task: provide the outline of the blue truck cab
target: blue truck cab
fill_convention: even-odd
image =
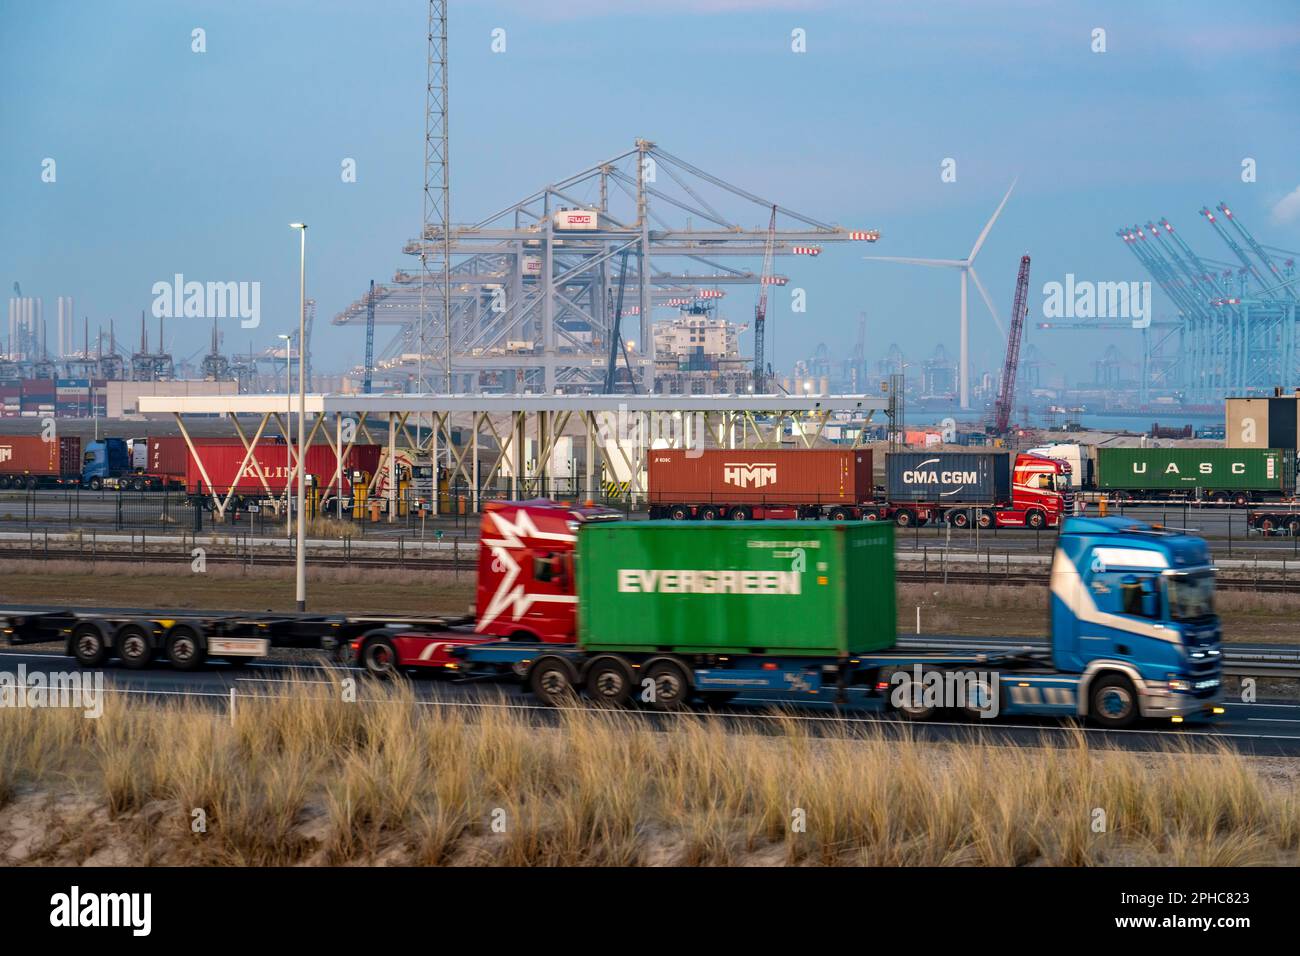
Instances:
[[[106,438],[92,441],[86,444],[83,454],[83,465],[81,479],[83,486],[95,490],[111,485],[110,479],[115,480],[131,472],[131,461],[126,441],[120,438]]]
[[[1143,718],[1179,718],[1211,713],[1222,699],[1221,629],[1214,607],[1215,573],[1205,540],[1188,534],[1119,517],[1067,519],[1062,529],[1050,572],[1052,664],[1059,673],[1080,675],[1079,699],[1089,701],[1101,721],[1135,703]],[[1105,678],[1109,686],[1104,693],[1094,693],[1093,682]]]

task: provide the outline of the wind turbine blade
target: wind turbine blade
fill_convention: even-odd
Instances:
[[[979,235],[968,257],[967,262],[973,262],[991,229],[1007,202],[1018,180],[1018,176],[1011,184],[1003,199]]]
[[[863,256],[863,260],[911,264],[960,268],[966,265],[964,261],[947,259],[929,259],[919,258],[897,257]]]
[[[989,294],[980,280],[973,266],[967,269],[979,292],[990,312],[996,324],[1003,339],[1007,339],[1007,334],[992,300]]]

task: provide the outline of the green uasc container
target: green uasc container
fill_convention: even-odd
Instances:
[[[1169,490],[1180,489],[1245,490],[1287,493],[1294,487],[1294,464],[1292,454],[1278,449],[1178,448],[1098,448],[1097,468],[1099,488]]]
[[[896,637],[894,530],[892,523],[771,521],[738,523],[718,522],[630,521],[582,526],[577,558],[579,643],[588,651],[760,654],[841,657],[893,647]]]

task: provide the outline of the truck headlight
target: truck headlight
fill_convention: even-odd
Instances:
[[[1168,690],[1176,692],[1189,692],[1192,688],[1191,682],[1184,679],[1172,679],[1167,682]]]

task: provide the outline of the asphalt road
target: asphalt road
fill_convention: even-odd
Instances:
[[[1155,724],[1118,732],[1082,727],[1090,742],[1139,751],[1157,751],[1172,746],[1222,743],[1246,754],[1300,756],[1300,703],[1279,700],[1252,703],[1228,702],[1226,714],[1209,724]],[[114,667],[105,669],[106,691],[152,700],[194,699],[224,710],[229,707],[232,688],[238,695],[273,694],[293,683],[319,687],[323,695],[332,684],[328,670],[317,663],[279,661],[256,662],[239,669],[215,663],[200,672],[180,673],[163,666],[137,672]],[[1076,725],[1044,719],[1017,719],[909,724],[868,711],[836,708],[829,704],[803,704],[783,707],[784,718],[808,721],[816,733],[842,737],[869,729],[934,741],[975,739],[1000,745],[1043,746],[1070,742]],[[477,709],[507,707],[543,725],[555,723],[556,710],[540,706],[516,685],[496,683],[461,683],[442,678],[412,677],[410,686],[418,699],[429,704]],[[706,719],[723,721],[731,732],[769,732],[777,716],[769,709],[781,702],[774,698],[740,697],[726,707],[702,711]],[[16,673],[21,663],[30,671],[61,671],[75,667],[70,658],[44,650],[0,649],[0,672]],[[631,710],[653,727],[669,731],[676,717]]]

